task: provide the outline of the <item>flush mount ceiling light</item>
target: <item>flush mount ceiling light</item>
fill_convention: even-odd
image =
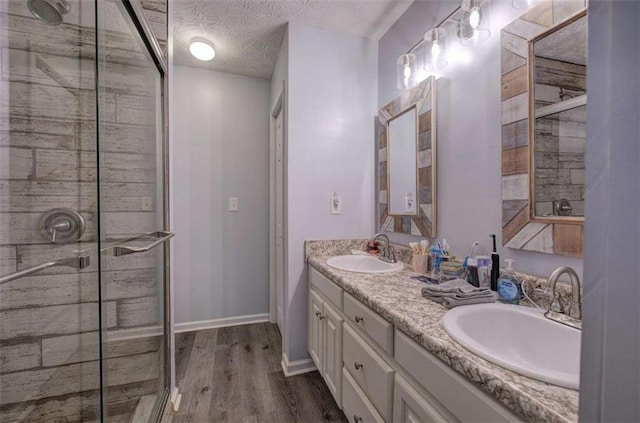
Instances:
[[[208,61],[212,60],[215,56],[215,52],[214,45],[206,39],[200,38],[195,38],[191,40],[189,48],[190,53],[196,58],[202,61]]]

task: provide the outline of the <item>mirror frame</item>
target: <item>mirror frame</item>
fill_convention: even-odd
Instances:
[[[391,161],[390,159],[392,152],[390,141],[390,124],[395,120],[413,111],[415,118],[415,139],[414,143],[415,153],[415,167],[416,171],[415,190],[415,197],[414,201],[418,203],[415,208],[416,209],[415,213],[394,213],[388,215],[395,216],[400,216],[419,217],[420,209],[418,199],[419,201],[419,189],[420,185],[419,180],[419,156],[419,119],[418,115],[417,104],[414,104],[409,107],[401,111],[387,120],[385,127],[387,136],[386,149],[387,175],[387,206],[391,206]]]
[[[533,88],[532,83],[533,65],[531,60],[532,42],[556,28],[574,21],[587,14],[585,0],[543,0],[501,30],[501,74],[502,130],[502,245],[509,248],[541,252],[545,253],[579,257],[583,255],[584,218],[550,217],[537,217],[533,212],[533,171],[534,167],[533,134],[534,129],[532,99]]]
[[[380,231],[402,233],[410,235],[435,238],[437,234],[437,162],[436,107],[436,80],[435,76],[430,76],[412,88],[403,92],[400,96],[380,109],[375,121],[375,144],[377,149],[376,166],[376,187],[378,208],[377,220]],[[417,118],[416,163],[418,180],[416,200],[417,204],[417,214],[411,215],[388,215],[388,207],[388,162],[387,157],[388,135],[388,122],[408,111],[415,106]],[[430,130],[431,156],[431,172],[420,172],[419,161],[420,145],[419,134]],[[431,216],[427,216],[420,206],[420,189],[427,186],[431,187]],[[420,111],[429,98],[431,110],[421,114]]]

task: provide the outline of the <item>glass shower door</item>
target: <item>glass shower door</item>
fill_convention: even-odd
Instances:
[[[99,419],[101,406],[99,257],[98,250],[98,203],[96,169],[95,5],[93,1],[73,0],[58,3],[69,7],[56,9],[45,1],[3,0],[0,4],[0,422],[91,422]]]
[[[165,159],[163,106],[164,74],[163,58],[147,31],[137,1],[118,0],[97,2],[98,30],[97,40],[98,128],[98,157],[100,220],[100,262],[102,318],[102,358],[103,415],[105,421],[117,420],[125,411],[132,414],[131,421],[150,422],[155,420],[168,396],[168,384],[165,309],[167,300],[166,283],[167,242],[172,234],[166,231]]]

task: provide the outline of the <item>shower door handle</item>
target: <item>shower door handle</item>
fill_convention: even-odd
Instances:
[[[0,285],[11,281],[37,273],[49,268],[58,266],[69,267],[78,270],[84,269],[90,265],[90,254],[83,253],[75,257],[55,260],[37,265],[33,267],[16,272],[0,277]]]
[[[123,245],[117,245],[112,247],[113,251],[113,255],[117,257],[130,254],[147,252],[157,246],[166,242],[175,235],[173,232],[165,231],[158,231],[145,234],[135,239],[152,236],[157,238],[156,240],[147,245],[143,247],[131,247]]]

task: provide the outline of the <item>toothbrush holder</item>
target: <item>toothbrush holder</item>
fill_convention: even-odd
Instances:
[[[429,269],[429,255],[415,254],[413,254],[412,263],[413,271],[417,273],[426,274]]]

